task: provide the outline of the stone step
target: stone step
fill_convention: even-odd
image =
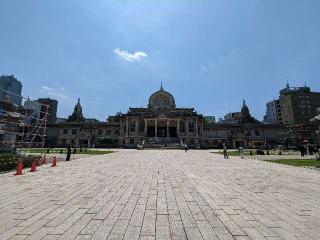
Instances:
[[[144,149],[160,149],[164,147],[165,145],[165,144],[144,144]],[[169,144],[166,144],[166,149],[181,149],[181,145],[178,143],[173,143]]]

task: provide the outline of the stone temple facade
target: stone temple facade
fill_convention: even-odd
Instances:
[[[120,121],[120,133],[123,145],[127,146],[139,144],[142,140],[146,140],[145,144],[151,143],[166,144],[179,144],[183,141],[200,148],[199,139],[203,134],[204,117],[196,113],[193,108],[180,108],[176,107],[175,101],[174,97],[161,86],[160,90],[152,94],[149,99],[149,103],[147,108],[129,108],[128,114],[123,114]]]
[[[65,123],[48,124],[48,138],[47,145],[60,147],[70,145],[81,147],[93,146],[100,147],[114,147],[135,148],[141,144],[145,147],[159,147],[163,146],[177,148],[186,143],[191,148],[217,148],[222,147],[223,143],[227,144],[230,148],[242,146],[247,147],[256,147],[264,145],[275,145],[283,143],[290,138],[290,133],[287,127],[279,125],[263,124],[251,116],[248,107],[244,100],[241,110],[241,114],[240,121],[235,124],[226,124],[206,123],[204,116],[199,114],[192,108],[181,108],[177,107],[173,95],[163,89],[162,84],[160,89],[152,94],[149,99],[148,107],[142,108],[130,108],[126,114],[120,114],[111,118],[113,121],[105,122],[89,122],[83,117],[81,104],[79,99],[74,109],[74,111]]]

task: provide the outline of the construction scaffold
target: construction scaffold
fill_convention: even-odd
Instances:
[[[46,141],[46,132],[48,120],[49,112],[49,106],[41,103],[35,100],[31,100],[28,96],[27,98],[23,96],[6,90],[0,89],[0,91],[4,92],[4,98],[0,102],[0,144],[3,146],[10,145],[14,144],[14,148],[17,149],[39,147],[44,148]],[[24,107],[15,105],[10,100],[12,96],[16,96],[40,107],[40,110],[37,111],[38,115],[34,115],[34,109],[28,106]],[[8,138],[6,135],[11,136],[11,141],[13,142],[8,143],[6,142]]]

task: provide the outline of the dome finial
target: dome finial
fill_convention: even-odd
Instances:
[[[78,97],[78,104],[80,104],[80,97]]]
[[[289,85],[289,79],[287,75],[286,80],[286,87],[289,91],[290,86]]]
[[[161,83],[160,90],[163,90],[162,80]]]
[[[246,105],[245,100],[243,97],[243,106],[245,106]]]

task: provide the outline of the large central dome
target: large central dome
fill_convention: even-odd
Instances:
[[[152,94],[149,99],[149,103],[148,107],[151,108],[175,108],[175,101],[173,96],[168,92],[163,90],[162,83],[160,89]]]

